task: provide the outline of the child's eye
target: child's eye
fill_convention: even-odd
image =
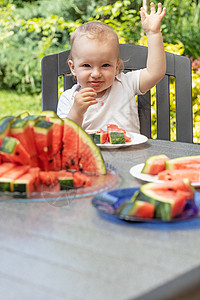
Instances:
[[[109,64],[103,64],[103,67],[109,67],[111,65]]]
[[[88,64],[82,64],[84,65],[82,66],[87,68],[91,66]]]

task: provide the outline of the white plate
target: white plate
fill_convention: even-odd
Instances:
[[[147,142],[148,138],[145,136],[140,134],[128,132],[126,132],[126,135],[132,139],[131,142],[127,142],[124,144],[111,144],[108,142],[107,142],[103,144],[97,144],[98,147],[103,148],[112,148],[112,149],[116,148],[127,147],[129,146],[141,144]],[[92,132],[96,130],[94,130],[89,130],[85,132]]]
[[[140,180],[148,182],[151,182],[160,183],[164,181],[158,180],[158,176],[156,175],[150,175],[141,173],[142,170],[144,166],[144,163],[142,163],[137,165],[136,165],[131,168],[130,170],[130,174],[134,177]],[[200,182],[195,182],[191,183],[192,185],[192,186],[196,187],[200,187]]]

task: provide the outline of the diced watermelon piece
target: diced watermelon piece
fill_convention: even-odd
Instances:
[[[60,186],[60,190],[65,190],[72,189],[74,187],[74,183],[73,174],[70,172],[64,170],[60,170],[60,171],[55,172],[56,176],[58,179]]]
[[[124,133],[123,131],[111,131],[111,129],[108,133],[108,139],[111,144],[125,144],[125,140]]]
[[[75,172],[73,178],[74,187],[77,188],[89,186],[91,186],[91,178],[85,174],[79,172]]]

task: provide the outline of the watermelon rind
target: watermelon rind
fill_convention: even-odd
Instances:
[[[123,131],[109,131],[108,135],[109,133],[110,143],[113,144],[125,144],[125,140],[124,133]]]
[[[192,156],[180,157],[168,160],[165,162],[165,166],[166,170],[172,170],[176,169],[176,165],[178,164],[182,165],[180,164],[189,164],[196,163],[200,164],[200,155],[195,155],[197,156]]]
[[[46,110],[41,112],[41,116],[52,117],[57,117],[58,118],[57,114],[53,111],[49,110]]]
[[[6,153],[11,154],[15,151],[16,145],[18,141],[18,140],[12,137],[9,137],[5,136],[2,142],[0,150],[1,151]]]
[[[166,155],[162,154],[161,155],[157,155],[149,157],[146,161],[142,170],[141,173],[148,174],[149,174],[151,167],[154,162],[159,159],[163,159],[161,158],[166,159],[164,158],[168,159],[168,157]]]
[[[11,184],[13,180],[5,178],[0,178],[0,192],[9,192],[13,191],[11,189]]]
[[[34,126],[34,131],[38,133],[45,133],[52,129],[53,125],[53,123],[45,120],[39,120]]]

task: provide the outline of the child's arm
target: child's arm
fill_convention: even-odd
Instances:
[[[96,93],[92,88],[85,88],[83,89],[82,89],[76,94],[73,105],[67,116],[67,117],[75,122],[80,126],[82,126],[83,118],[85,112],[87,111],[88,107],[92,105],[97,103],[97,100],[95,99]]]
[[[162,79],[165,74],[166,70],[166,60],[163,43],[162,36],[160,29],[161,20],[162,20],[166,13],[166,8],[161,9],[163,4],[159,3],[157,13],[154,4],[155,3],[151,3],[151,13],[148,15],[143,7],[142,7],[140,12],[142,25],[147,37],[148,47],[148,53],[147,64],[146,68],[141,71],[140,78],[140,91],[144,93],[151,89],[155,85]]]

